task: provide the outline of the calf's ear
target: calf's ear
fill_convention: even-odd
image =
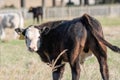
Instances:
[[[25,38],[24,37],[25,33],[25,29],[16,28],[15,30],[18,35],[20,35],[19,38],[19,40],[24,40]]]
[[[43,27],[41,30],[41,32],[45,35],[51,30],[47,27]]]
[[[25,29],[16,28],[15,30],[18,35],[22,34],[23,33]]]

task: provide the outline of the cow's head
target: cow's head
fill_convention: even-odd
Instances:
[[[30,7],[28,11],[29,12],[33,12],[33,7]]]
[[[41,41],[41,36],[43,33],[47,33],[49,28],[43,27],[45,28],[40,29],[36,26],[31,25],[31,26],[28,27],[24,29],[20,29],[20,28],[15,29],[15,30],[19,35],[22,34],[24,36],[26,43],[27,46],[29,51],[34,52],[38,51],[39,47],[40,49]]]

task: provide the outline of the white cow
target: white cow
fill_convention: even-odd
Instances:
[[[13,12],[7,13],[9,12],[3,12],[5,13],[0,13],[0,39],[3,40],[5,39],[6,34],[5,33],[5,29],[8,28],[14,28],[12,29],[19,28],[23,28],[24,24],[24,20],[22,14],[18,12]],[[17,35],[15,31],[14,33],[14,37],[16,40]]]

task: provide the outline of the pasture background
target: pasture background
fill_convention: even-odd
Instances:
[[[36,53],[31,53],[28,51],[27,50],[24,40],[9,40],[9,41],[4,43],[0,42],[0,80],[52,80],[51,69],[49,66],[42,62],[41,61],[39,57]],[[97,18],[101,23],[103,27],[103,29],[105,36],[106,40],[110,42],[115,45],[119,46],[120,48],[120,17],[97,17]],[[99,66],[97,61],[95,57],[94,57],[84,62],[86,63],[82,66],[81,67],[81,80],[101,80],[101,74],[100,76]],[[108,49],[108,61],[110,77],[110,80],[120,80],[120,55],[116,53],[115,53]],[[71,73],[68,63],[65,68],[65,72],[62,80],[71,80]],[[25,25],[26,26],[32,24],[32,20],[26,20]],[[10,37],[11,36],[8,36],[8,40]],[[11,30],[8,30],[8,34],[9,32]],[[44,22],[46,22],[45,20]]]

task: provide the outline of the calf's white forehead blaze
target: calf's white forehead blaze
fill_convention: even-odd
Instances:
[[[34,51],[37,51],[40,46],[40,39],[39,41],[40,34],[38,29],[33,26],[30,26],[26,31],[25,35],[26,37],[26,44],[29,50],[30,49]]]
[[[31,39],[32,38],[36,38],[40,36],[39,31],[38,29],[33,26],[29,27],[26,31],[25,37],[26,36]]]

